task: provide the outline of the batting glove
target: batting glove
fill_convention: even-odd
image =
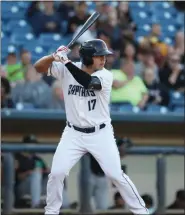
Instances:
[[[70,61],[67,56],[67,55],[70,51],[70,50],[69,48],[64,46],[60,46],[53,54],[53,56],[55,60],[55,61],[59,62],[63,62],[61,63],[65,64],[69,62],[70,62]]]

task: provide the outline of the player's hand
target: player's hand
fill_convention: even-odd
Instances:
[[[65,64],[69,62],[70,61],[67,56],[67,55],[70,51],[70,49],[68,47],[64,46],[60,46],[53,54],[53,56],[55,60],[55,61],[64,63]]]

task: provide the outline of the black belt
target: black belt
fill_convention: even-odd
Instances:
[[[67,121],[67,125],[70,127],[72,127],[76,130],[83,133],[94,133],[95,131],[95,127],[82,128],[72,125],[68,122]],[[104,124],[101,124],[99,125],[99,129],[101,129],[105,127],[107,125],[103,123]]]

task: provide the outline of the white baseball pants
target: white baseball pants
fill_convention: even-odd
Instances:
[[[131,211],[135,214],[149,214],[149,213],[142,198],[140,196],[135,186],[126,174],[124,174],[121,168],[120,158],[119,153],[114,137],[112,126],[109,124],[104,128],[99,130],[93,133],[88,134],[77,131],[70,127],[66,127],[64,131],[53,158],[52,167],[47,186],[47,196],[46,201],[45,214],[50,215],[58,215],[62,204],[63,183],[64,179],[69,173],[71,169],[80,159],[83,155],[87,152],[91,153],[96,159],[105,173],[112,181],[118,189],[122,197],[125,201]]]

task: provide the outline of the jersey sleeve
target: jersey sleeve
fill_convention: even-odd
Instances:
[[[113,79],[113,75],[112,72],[108,71],[104,71],[100,73],[96,72],[98,73],[95,72],[92,76],[94,76],[98,77],[101,83],[102,89],[103,90],[111,90],[112,88]]]
[[[67,70],[67,69],[64,64],[63,64],[59,62],[54,62],[56,61],[52,62],[51,66],[49,67],[47,75],[50,76],[52,76],[59,80],[63,78],[65,73]]]

